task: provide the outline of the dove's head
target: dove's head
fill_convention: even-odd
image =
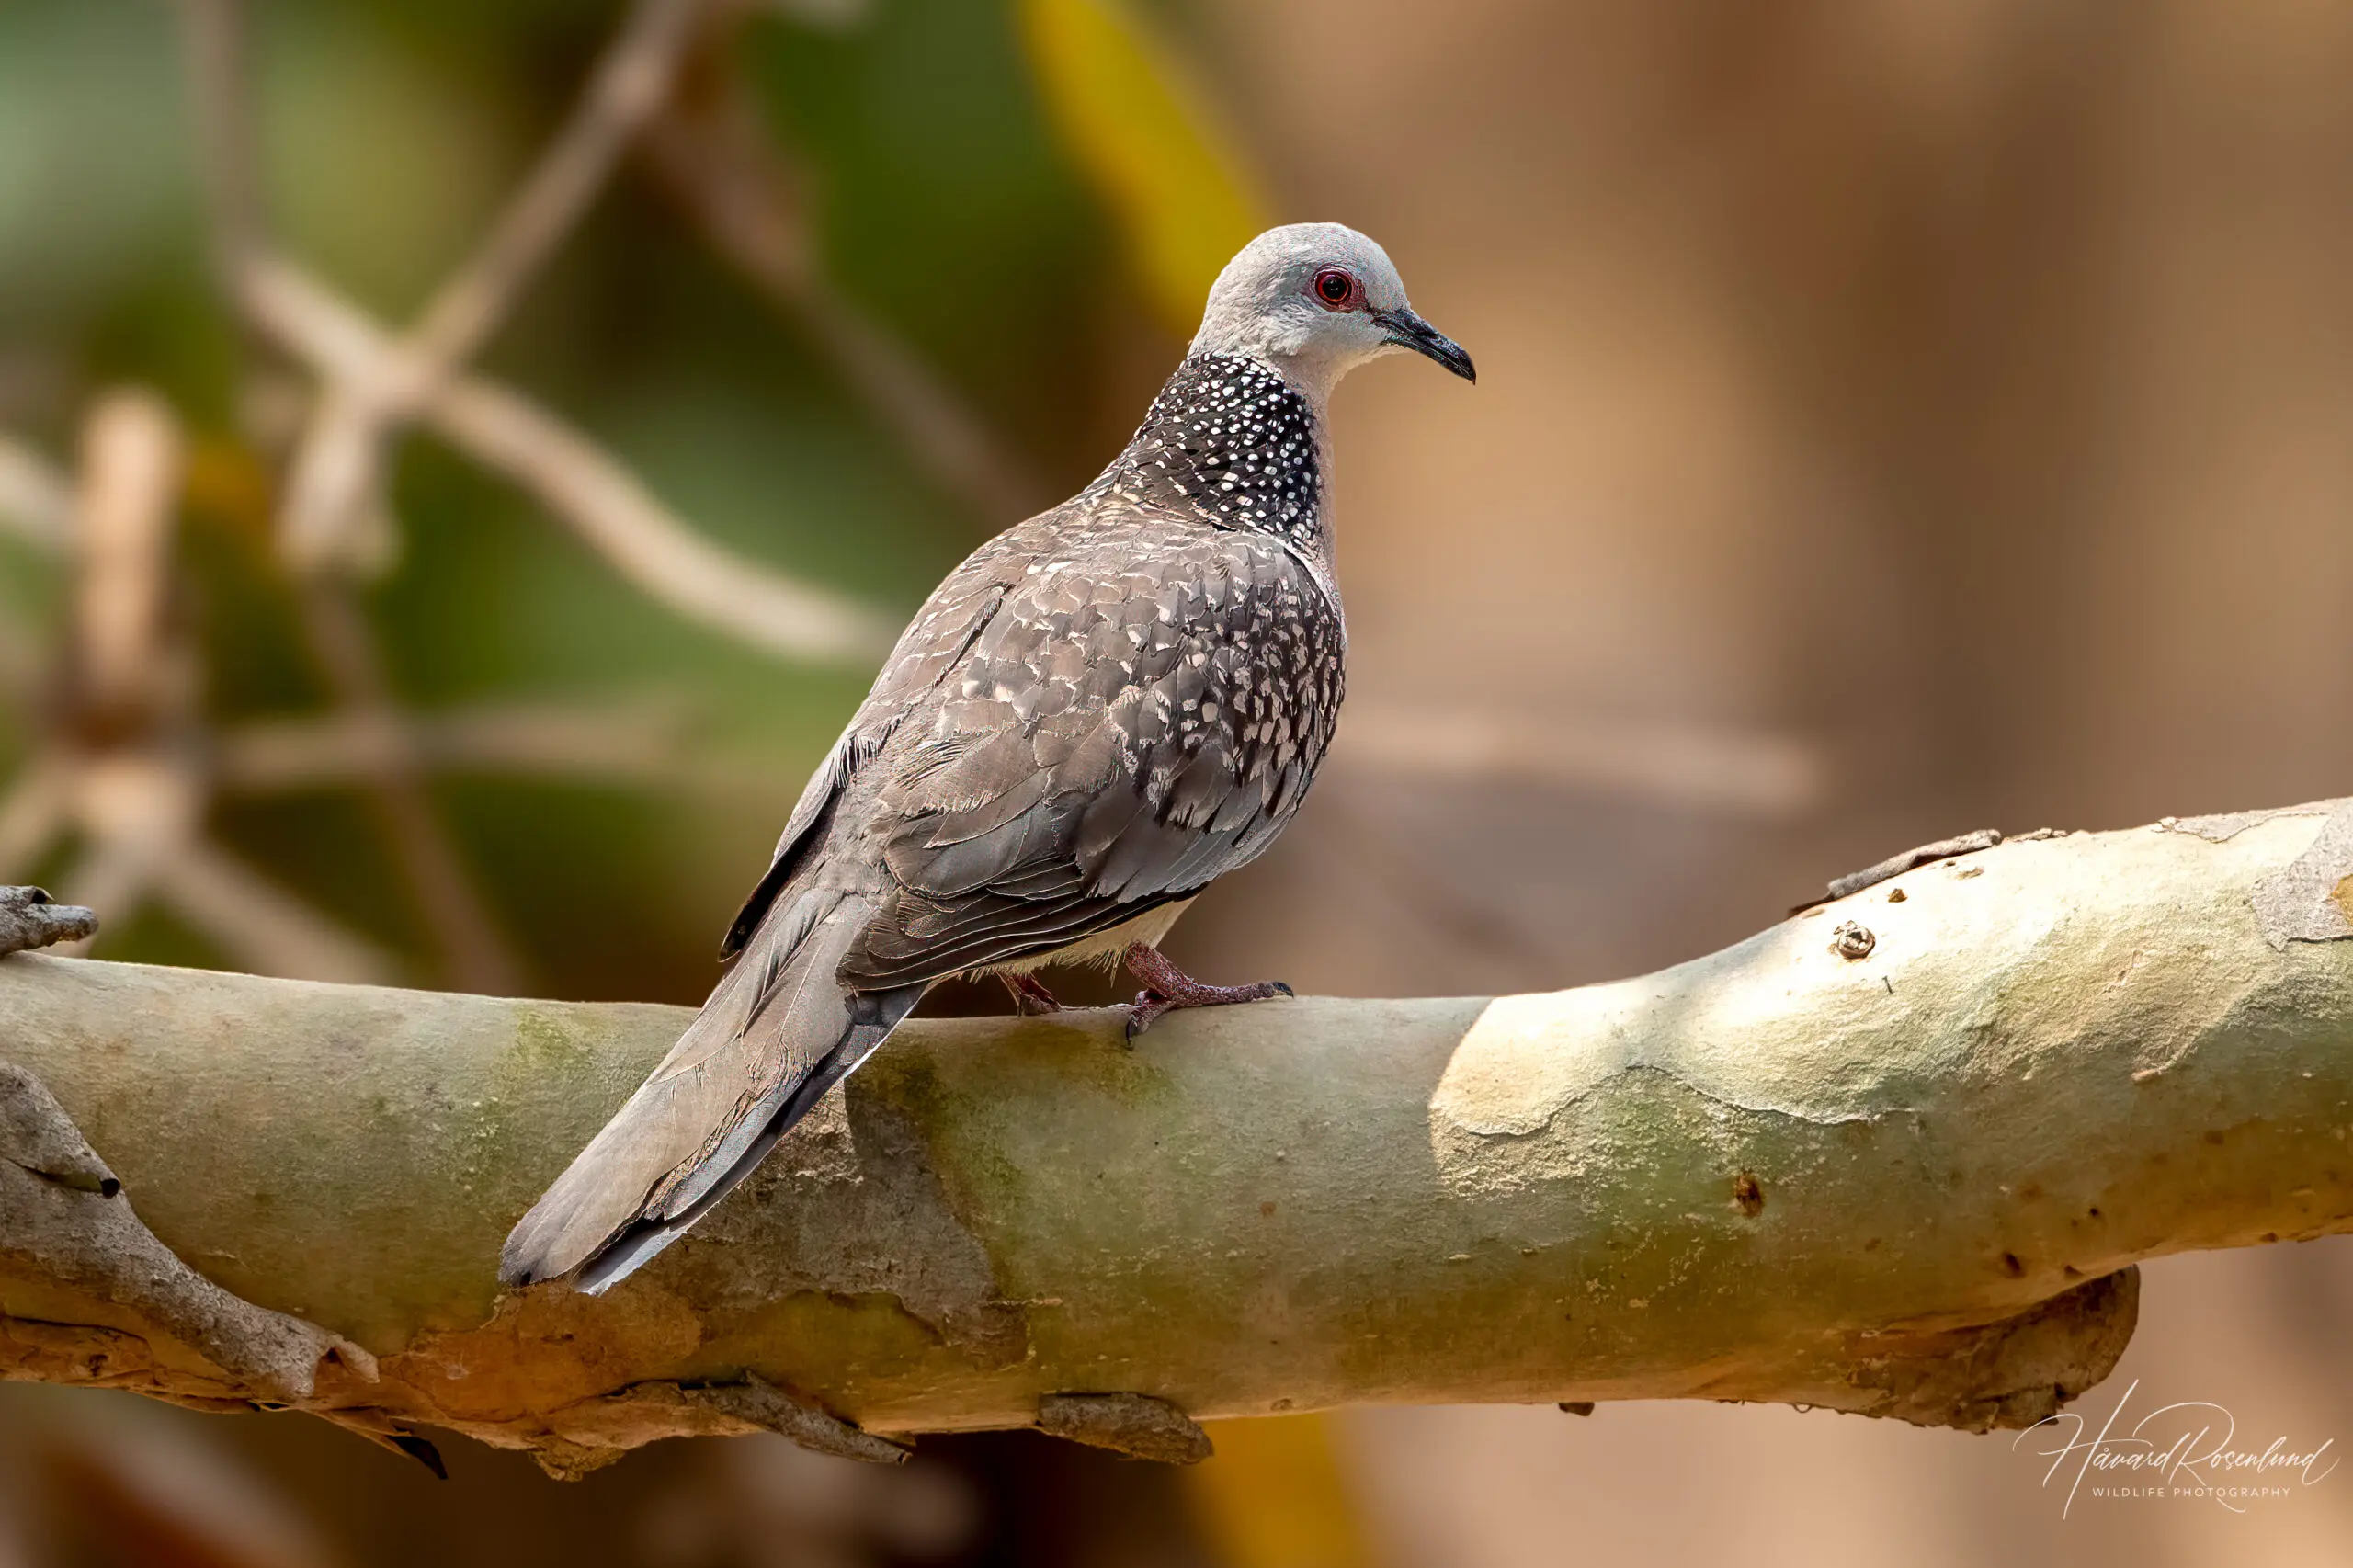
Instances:
[[[1466,379],[1476,379],[1470,355],[1412,310],[1395,268],[1380,244],[1352,229],[1332,222],[1276,227],[1257,236],[1233,257],[1214,283],[1191,352],[1239,355],[1267,361],[1302,389],[1321,395],[1351,368],[1382,355],[1406,349],[1423,355]]]

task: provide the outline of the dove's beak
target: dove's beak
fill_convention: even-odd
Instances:
[[[1393,310],[1370,312],[1371,319],[1386,330],[1388,343],[1425,355],[1459,376],[1475,382],[1475,368],[1470,355],[1459,345],[1442,334],[1407,306]]]

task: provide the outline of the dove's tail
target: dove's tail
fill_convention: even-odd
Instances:
[[[836,1083],[860,1063],[912,1009],[926,989],[921,983],[876,992],[849,991],[836,979],[839,964],[872,910],[865,900],[829,890],[813,889],[779,900],[669,1055],[514,1228],[503,1249],[499,1278],[510,1287],[575,1273],[579,1290],[599,1294],[675,1241],[756,1166],[777,1142]]]

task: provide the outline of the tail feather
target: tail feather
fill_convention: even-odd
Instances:
[[[871,910],[862,899],[813,892],[771,915],[664,1062],[515,1227],[502,1252],[500,1280],[513,1287],[578,1272],[580,1288],[593,1294],[615,1283],[675,1240],[757,1165],[779,1138],[886,1038],[923,994],[919,984],[879,993],[847,992],[835,977],[841,960]]]
[[[694,1180],[656,1213],[651,1210],[627,1227],[581,1267],[577,1287],[586,1294],[600,1294],[685,1233],[764,1161],[779,1141],[842,1079],[860,1065],[921,997],[923,987],[908,987],[891,993],[877,1022],[852,1024],[839,1048],[774,1111],[763,1118],[757,1110],[740,1124],[739,1133],[757,1131],[748,1141],[734,1136],[698,1169]]]

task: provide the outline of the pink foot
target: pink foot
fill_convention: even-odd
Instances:
[[[1011,995],[1017,1012],[1023,1016],[1040,1016],[1060,1012],[1064,1008],[1049,988],[1029,973],[1001,973],[1000,977]]]
[[[1176,1009],[1241,1004],[1295,994],[1290,986],[1278,981],[1230,986],[1212,985],[1192,978],[1151,945],[1134,942],[1125,952],[1122,964],[1146,987],[1135,997],[1126,1027],[1127,1039],[1132,1040],[1165,1015]]]

